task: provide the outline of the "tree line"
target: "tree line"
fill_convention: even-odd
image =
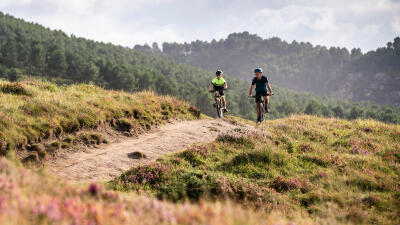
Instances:
[[[90,82],[109,89],[115,89],[129,91],[152,90],[160,94],[173,96],[188,101],[196,106],[205,114],[214,115],[211,96],[207,91],[207,87],[214,75],[213,68],[206,70],[181,63],[167,58],[156,44],[149,48],[137,46],[133,49],[106,43],[98,42],[68,35],[61,31],[48,29],[38,24],[26,22],[0,12],[0,78],[16,81],[23,76],[34,76],[50,80],[59,84],[67,84],[79,82]],[[294,113],[305,113],[326,116],[335,116],[346,118],[368,117],[391,123],[398,123],[399,108],[391,106],[384,106],[367,103],[355,103],[333,99],[305,93],[299,93],[274,87],[275,95],[271,102],[272,113],[269,118],[279,118]],[[246,97],[250,83],[231,76],[226,76],[230,87],[227,93],[228,106],[232,114],[238,116],[249,119],[255,119],[254,102]],[[142,53],[148,50],[152,52]]]
[[[355,101],[370,101],[380,104],[400,104],[400,37],[394,38],[393,42],[388,42],[386,46],[364,53],[358,48],[349,49],[337,47],[314,46],[310,43],[293,41],[289,43],[277,37],[264,39],[256,35],[246,32],[230,34],[226,39],[214,40],[210,42],[202,41],[194,41],[190,43],[163,43],[162,51],[155,45],[151,46],[146,45],[142,46],[138,45],[134,48],[148,54],[154,54],[163,55],[183,63],[208,69],[220,68],[232,76],[244,80],[248,80],[252,73],[251,68],[260,67],[264,68],[271,80],[280,87],[288,88],[292,90],[312,92],[316,94]]]

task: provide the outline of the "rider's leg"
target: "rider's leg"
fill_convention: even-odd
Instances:
[[[214,92],[214,102],[216,102],[216,100],[217,92]]]
[[[222,98],[223,107],[226,108],[226,105],[225,96],[220,97]]]
[[[257,120],[259,121],[260,120],[259,113],[259,109],[260,103],[256,103],[256,110]]]
[[[264,96],[265,103],[266,107],[269,103],[269,96]]]
[[[270,111],[268,107],[269,100],[269,96],[264,96],[265,104],[265,110],[268,114]]]

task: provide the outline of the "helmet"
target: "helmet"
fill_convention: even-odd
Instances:
[[[262,73],[262,68],[256,68],[254,71],[254,73],[258,72]]]
[[[222,70],[217,70],[216,73],[216,75],[220,75],[224,73],[223,72]]]

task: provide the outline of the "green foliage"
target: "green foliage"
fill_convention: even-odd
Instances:
[[[244,33],[232,33],[225,39],[210,42],[196,41],[189,43],[163,43],[163,53],[150,49],[136,48],[147,54],[163,55],[183,63],[211,70],[220,68],[229,75],[245,80],[250,80],[253,68],[262,67],[273,85],[299,91],[310,91],[317,94],[348,99],[355,101],[370,101],[381,104],[400,104],[400,98],[399,91],[400,81],[399,77],[400,73],[400,37],[396,37],[393,42],[389,42],[387,46],[363,54],[360,49],[353,49],[349,52],[346,48],[318,46],[307,43],[294,41],[289,43],[276,37],[264,39],[256,35]]]
[[[83,130],[92,130],[101,127],[112,127],[118,131],[124,132],[128,135],[134,135],[149,129],[153,126],[162,124],[170,119],[198,119],[198,113],[192,106],[185,102],[179,101],[171,97],[161,97],[151,92],[143,92],[132,94],[122,92],[106,90],[93,85],[83,84],[61,86],[32,79],[15,83],[0,80],[0,155],[7,155],[10,150],[30,145],[39,153],[39,159],[44,157],[43,151],[39,151],[37,143],[54,138],[59,141],[45,146],[49,149],[54,150],[71,146],[78,140],[88,145],[99,144],[108,142],[99,133],[81,132],[79,137],[76,132]],[[163,113],[163,108],[169,110],[168,118]],[[71,135],[61,140],[66,135]]]
[[[108,184],[112,188],[123,191],[144,190],[160,198],[175,201],[207,199],[211,200],[222,199],[231,199],[241,204],[254,206],[267,211],[285,211],[289,216],[303,212],[322,224],[368,224],[372,223],[383,224],[396,224],[400,222],[398,216],[398,206],[399,172],[396,160],[399,161],[399,144],[393,135],[399,135],[400,129],[399,125],[390,125],[370,120],[359,120],[349,121],[337,119],[328,119],[312,116],[292,116],[288,118],[269,121],[258,126],[256,130],[237,129],[222,135],[213,143],[193,146],[182,152],[159,159],[157,163],[133,168]],[[239,140],[247,140],[251,145],[245,144]]]
[[[343,61],[331,57],[346,57],[345,50],[333,48],[328,50],[320,47],[316,54],[308,44],[295,44],[289,45],[277,39],[264,40],[250,35],[247,41],[248,34],[231,34],[228,39],[210,44],[200,42],[192,43],[192,54],[182,57],[174,57],[174,53],[180,55],[183,50],[178,44],[163,44],[164,54],[156,45],[132,49],[97,42],[71,36],[59,31],[52,31],[36,24],[27,23],[8,15],[0,14],[0,49],[2,53],[0,59],[0,76],[13,81],[25,79],[23,75],[37,76],[61,85],[85,82],[90,83],[109,89],[116,89],[130,91],[152,90],[159,94],[170,95],[189,102],[196,107],[189,109],[199,115],[199,110],[203,113],[209,115],[215,115],[211,94],[207,92],[207,87],[214,76],[212,72],[199,69],[170,60],[162,56],[166,53],[173,58],[189,64],[196,61],[204,63],[206,69],[216,70],[218,60],[227,60],[218,65],[226,65],[228,88],[226,92],[227,104],[230,114],[253,120],[256,118],[254,101],[247,98],[250,83],[233,78],[237,73],[240,78],[246,77],[247,81],[251,71],[241,71],[242,68],[252,69],[257,65],[235,63],[235,65],[225,64],[233,60],[243,62],[251,58],[255,49],[263,49],[266,45],[268,50],[274,49],[271,57],[275,55],[309,53],[314,57],[285,57],[296,63],[290,63],[290,65],[310,68],[321,65],[320,59],[331,63]],[[380,120],[392,123],[398,123],[400,111],[399,107],[373,105],[366,103],[356,104],[366,113],[358,114],[350,114],[354,103],[302,93],[298,93],[274,87],[275,96],[271,97],[271,114],[267,117],[271,119],[284,117],[296,113],[330,116],[338,116],[342,118],[354,118],[358,116]],[[326,89],[332,88],[330,83],[328,88],[313,82],[330,80],[318,74],[308,73],[300,74],[288,67],[286,61],[280,61],[265,59],[268,64],[267,74],[276,75],[269,78],[273,85],[278,84],[284,86],[279,79],[295,72],[299,77],[290,81],[296,83],[296,87],[287,86],[296,90],[302,90],[300,80],[309,82],[304,88],[320,87]],[[61,125],[68,130],[75,130],[79,128],[78,124],[90,124],[95,127],[89,114],[77,121]],[[219,57],[220,54],[209,49],[213,49],[224,52],[221,48],[226,44],[230,49],[241,48],[239,55]],[[204,62],[202,54],[205,47],[213,53]],[[170,117],[170,112],[163,110],[164,118]],[[342,107],[342,111],[334,112],[335,107]],[[312,78],[302,79],[306,75],[311,74]],[[189,61],[183,59],[190,59],[193,55],[198,55]],[[257,53],[257,59],[264,59]],[[281,76],[279,70],[286,75]],[[323,55],[327,56],[319,56],[319,51]],[[332,72],[327,71],[328,76]],[[386,112],[388,108],[392,111]]]

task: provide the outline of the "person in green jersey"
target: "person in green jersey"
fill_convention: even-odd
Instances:
[[[212,81],[209,86],[209,91],[214,90],[214,98],[215,104],[214,102],[214,107],[216,107],[216,97],[218,93],[221,97],[223,105],[224,109],[223,107],[224,112],[225,112],[229,111],[226,108],[226,103],[224,94],[224,90],[228,89],[227,88],[227,84],[224,78],[222,77],[223,73],[221,70],[217,70],[216,72],[216,76]]]

